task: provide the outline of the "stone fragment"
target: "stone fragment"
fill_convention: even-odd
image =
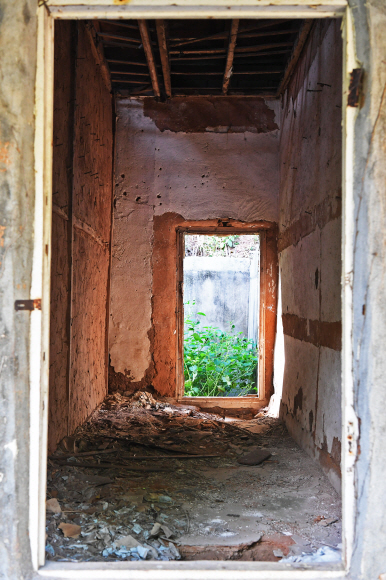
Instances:
[[[152,536],[156,536],[160,534],[161,530],[161,524],[157,522],[158,523],[155,523],[150,533],[151,535]]]
[[[60,514],[62,511],[58,501],[56,498],[52,498],[46,501],[46,511],[56,514]]]
[[[165,525],[164,524],[160,526],[166,538],[168,539],[173,536],[173,532]]]
[[[320,526],[326,527],[338,521],[338,519],[336,518],[330,518],[326,519],[323,519],[318,522]]]
[[[172,555],[176,560],[180,560],[181,558],[181,556],[176,546],[171,542],[169,542],[168,546],[170,551]]]
[[[238,463],[245,465],[256,465],[260,464],[264,461],[271,457],[271,452],[267,450],[259,449],[255,449],[242,456],[237,459]]]

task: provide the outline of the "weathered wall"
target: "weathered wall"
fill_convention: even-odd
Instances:
[[[152,317],[152,309],[159,297],[154,290],[155,279],[160,279],[159,290],[165,283],[165,267],[175,271],[176,263],[161,255],[163,244],[165,250],[170,252],[175,240],[169,230],[185,220],[207,220],[221,218],[230,218],[247,222],[262,220],[276,223],[278,215],[278,130],[274,109],[277,103],[266,104],[262,99],[249,99],[244,116],[234,105],[217,107],[218,100],[177,99],[170,104],[153,104],[147,101],[123,99],[117,102],[116,171],[110,331],[110,348],[111,364],[115,372],[127,376],[128,382],[138,386],[150,382],[159,361],[153,360],[151,343],[157,323]],[[174,389],[172,378],[159,369],[155,374],[162,378],[164,395]],[[171,320],[168,310],[161,317],[174,333],[175,319]],[[166,304],[175,298],[175,285],[170,296],[163,296]],[[153,254],[154,235],[158,241],[158,250]],[[185,112],[188,121],[184,125],[181,107]],[[168,350],[173,350],[172,344],[164,343]],[[153,227],[158,219],[158,233]],[[215,112],[210,116],[207,109]]]
[[[386,568],[384,548],[386,540],[386,447],[383,440],[386,429],[386,390],[385,386],[386,364],[384,349],[386,342],[386,228],[385,201],[386,166],[386,65],[385,61],[386,43],[386,5],[383,0],[351,1],[353,8],[357,57],[365,74],[361,103],[356,120],[354,140],[354,176],[355,228],[351,242],[354,248],[354,269],[352,277],[346,281],[353,287],[353,335],[354,411],[358,419],[359,429],[358,455],[355,465],[356,489],[356,505],[355,540],[353,550],[352,574],[354,578],[385,578]]]
[[[202,326],[214,326],[226,332],[230,332],[230,323],[235,324],[235,332],[242,332],[244,337],[248,337],[249,299],[250,281],[250,268],[251,262],[248,258],[216,257],[200,257],[186,256],[184,260],[184,304],[189,300],[190,304],[185,310],[195,319],[200,320]],[[197,315],[198,311],[205,313],[205,317]]]
[[[337,490],[340,485],[341,431],[341,162],[342,45],[339,20],[316,22],[287,91],[283,98],[280,157],[281,164],[279,236],[278,242],[285,358],[281,414],[291,434],[309,453],[317,458]]]
[[[29,537],[28,533],[29,471],[29,374],[30,313],[26,311],[14,312],[14,300],[30,298],[31,272],[32,267],[35,188],[34,153],[34,93],[36,58],[36,2],[32,0],[1,0],[0,5],[0,57],[2,81],[0,85],[0,418],[0,577],[9,580],[16,580],[27,577],[31,570]]]
[[[72,433],[76,427],[84,421],[107,393],[107,352],[106,329],[109,282],[111,219],[112,207],[112,174],[113,140],[112,98],[100,70],[100,65],[87,26],[64,21],[56,23],[56,56],[54,134],[53,201],[53,229],[51,301],[50,397],[49,448],[51,452],[63,436]]]
[[[72,218],[73,155],[75,88],[75,63],[77,32],[76,25],[72,22],[57,22],[55,26],[55,39],[54,56],[55,60],[54,85],[53,172],[53,192],[51,278],[50,362],[49,421],[49,433],[48,437],[50,450],[68,433],[69,403],[69,363],[70,341],[71,291]]]

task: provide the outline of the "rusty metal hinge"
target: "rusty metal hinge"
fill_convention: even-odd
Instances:
[[[17,311],[21,310],[32,311],[36,309],[41,311],[41,300],[40,298],[38,299],[15,300],[15,310]]]
[[[357,68],[352,70],[350,74],[350,81],[348,95],[348,99],[347,104],[351,107],[358,107],[359,103],[362,85],[363,77],[363,69]]]

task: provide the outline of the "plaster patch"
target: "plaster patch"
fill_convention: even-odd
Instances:
[[[18,451],[18,449],[16,439],[13,440],[7,444],[4,445],[4,449],[6,449],[10,450],[12,454],[14,459],[16,458]]]

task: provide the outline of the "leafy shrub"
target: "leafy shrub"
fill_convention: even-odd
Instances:
[[[230,324],[230,332],[223,332],[218,328],[211,326],[200,327],[201,321],[187,316],[185,320],[184,343],[184,362],[185,396],[237,396],[257,392],[256,382],[257,370],[257,348],[254,342],[243,337],[241,332],[235,334],[235,324]],[[198,316],[206,316],[201,311]]]

